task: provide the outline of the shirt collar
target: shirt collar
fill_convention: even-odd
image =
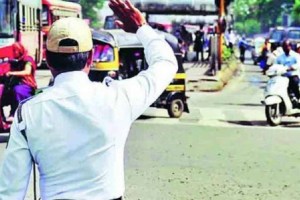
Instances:
[[[76,81],[78,83],[86,82],[90,81],[87,74],[85,72],[81,71],[73,71],[71,72],[65,72],[60,74],[55,77],[54,84],[55,85],[63,84],[64,83]]]

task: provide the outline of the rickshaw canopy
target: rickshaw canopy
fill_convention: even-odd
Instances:
[[[112,47],[116,47],[120,49],[129,48],[143,48],[142,44],[137,37],[136,34],[125,32],[124,30],[120,29],[115,29],[113,30],[109,30],[93,31],[93,38],[94,42],[98,42],[107,43],[111,45]],[[158,34],[160,34],[169,44],[172,48],[175,54],[180,53],[181,53],[178,45],[178,41],[176,37],[171,34],[156,30]]]

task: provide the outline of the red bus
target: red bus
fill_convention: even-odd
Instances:
[[[77,3],[67,2],[59,0],[0,0],[0,58],[12,58],[12,50],[11,45],[16,41],[20,42],[25,46],[29,53],[35,60],[39,67],[42,62],[45,43],[49,29],[53,22],[62,17],[75,17],[82,18],[81,6]],[[9,70],[9,65],[3,65],[2,63],[0,70],[0,75],[2,75]]]
[[[61,18],[68,17],[73,17],[82,18],[82,10],[81,5],[77,3],[69,2],[58,0],[42,0],[42,8],[43,6],[42,13],[42,27],[44,50],[46,43],[47,35],[51,25],[57,20]],[[44,55],[43,58],[45,58]]]
[[[35,60],[39,64],[42,59],[42,44],[41,21],[41,17],[42,5],[41,1],[29,0],[0,0],[0,58],[9,57],[7,58],[12,58],[12,50],[11,45],[17,41],[22,43],[27,49],[29,53]],[[9,69],[8,65],[2,65],[0,69],[0,75],[2,75]]]

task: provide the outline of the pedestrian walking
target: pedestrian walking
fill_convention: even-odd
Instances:
[[[261,52],[259,60],[260,60],[260,66],[262,70],[262,73],[265,74],[266,74],[266,72],[270,66],[267,65],[268,56],[271,51],[271,45],[268,38],[266,38],[264,44],[261,49]]]
[[[233,49],[236,41],[236,37],[232,29],[230,28],[229,28],[227,33],[226,31],[225,38],[227,47],[228,47],[233,54],[234,50]]]
[[[250,46],[247,41],[245,36],[243,35],[239,41],[238,45],[240,52],[240,60],[243,64],[245,60],[245,54],[246,50],[250,49],[252,48],[251,44]]]
[[[194,49],[195,54],[196,52],[196,56],[195,61],[199,61],[199,52],[201,55],[201,60],[203,63],[204,59],[204,54],[203,50],[204,44],[204,35],[203,26],[202,23],[199,27],[201,28],[195,32]]]
[[[191,46],[193,42],[193,38],[191,33],[187,31],[186,27],[184,26],[186,25],[181,25],[180,33],[180,37],[182,40],[182,44],[184,51],[185,55],[184,53],[184,60],[187,61],[188,59],[188,53],[190,50],[190,46]]]
[[[46,60],[55,79],[53,86],[47,89],[42,93],[22,104],[18,109],[12,125],[10,137],[0,170],[0,199],[11,199],[15,200],[24,199],[29,182],[31,169],[34,163],[38,165],[40,176],[40,192],[42,200],[63,199],[99,199],[103,200],[122,199],[125,190],[124,175],[124,147],[131,125],[160,95],[172,80],[176,73],[178,67],[173,51],[164,39],[148,26],[144,17],[128,0],[109,0],[109,6],[120,20],[115,23],[128,32],[135,33],[145,48],[145,55],[150,67],[131,79],[115,81],[108,87],[101,83],[93,83],[87,78],[93,58],[93,47],[91,31],[87,24],[83,20],[76,18],[64,18],[56,21],[50,29],[47,40]]]

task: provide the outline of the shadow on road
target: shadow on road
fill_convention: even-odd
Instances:
[[[267,87],[265,85],[263,86],[258,87],[261,89],[265,89]]]
[[[222,122],[233,124],[237,125],[248,126],[259,126],[263,127],[268,126],[267,122],[265,121],[259,121],[261,120],[253,121],[235,121],[219,120]]]
[[[142,115],[137,119],[142,120],[146,120],[150,119],[157,118],[169,119],[170,117],[163,116],[159,116],[155,115],[156,116],[146,115]]]
[[[282,122],[281,125],[283,127],[298,128],[300,127],[300,121],[298,122]]]
[[[243,106],[256,107],[260,107],[265,106],[263,104],[255,103],[244,103],[240,104],[230,103],[219,103],[219,105],[223,105],[238,106]]]
[[[248,121],[233,121],[219,120],[222,122],[238,125],[245,126],[250,126],[267,127],[272,127],[264,120]],[[278,126],[281,127],[298,128],[300,127],[300,122],[292,122],[284,121]]]

